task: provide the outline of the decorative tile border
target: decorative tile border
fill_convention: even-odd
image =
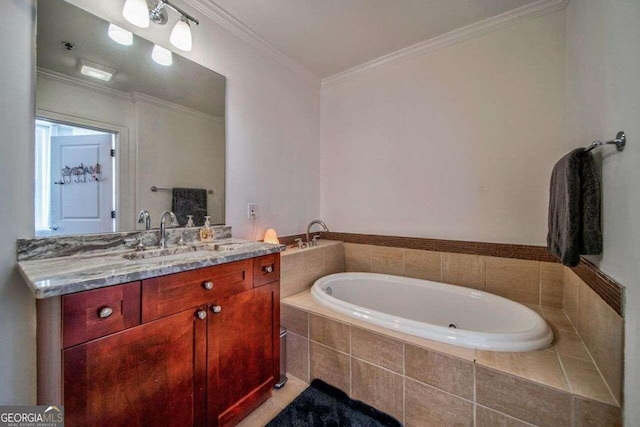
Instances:
[[[405,237],[361,234],[326,232],[321,232],[321,238],[342,241],[346,243],[352,243],[374,245],[443,252],[478,255],[549,262],[556,262],[558,261],[547,252],[545,247],[537,246],[462,241]]]
[[[580,264],[572,269],[588,286],[592,289],[612,308],[621,316],[624,317],[624,309],[623,305],[624,293],[624,287],[620,285],[608,277],[594,265],[585,259],[581,258]]]
[[[540,246],[461,241],[407,237],[362,234],[335,232],[319,232],[322,239],[342,241],[346,243],[352,243],[442,252],[509,258],[548,262],[558,262],[555,258],[548,253],[545,247]],[[624,298],[624,287],[612,280],[582,257],[580,264],[572,270],[610,306],[621,316],[624,316],[623,304]],[[295,243],[295,238],[305,238],[304,233],[290,236],[280,237],[281,243],[288,245]]]

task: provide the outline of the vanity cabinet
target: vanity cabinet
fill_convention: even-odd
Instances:
[[[182,426],[221,426],[234,425],[269,397],[279,375],[279,253],[195,270],[38,301],[38,404],[64,404],[66,421],[69,426],[169,425]],[[55,317],[59,319],[57,328],[45,322]]]

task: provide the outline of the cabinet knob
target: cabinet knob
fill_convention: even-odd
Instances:
[[[107,307],[103,307],[99,312],[99,317],[104,319],[109,317],[112,315],[113,311],[111,308]]]
[[[263,267],[263,271],[267,273],[272,273],[273,271],[273,266],[271,265],[267,266],[265,266]]]
[[[221,306],[217,305],[213,306],[212,305],[211,310],[214,312],[212,313],[216,313],[216,314],[221,312],[222,308]]]
[[[199,310],[196,314],[197,317],[201,320],[202,320],[206,319],[207,315],[206,311],[204,310]]]
[[[208,290],[214,289],[213,288],[213,282],[211,281],[207,281],[203,283],[203,287]]]

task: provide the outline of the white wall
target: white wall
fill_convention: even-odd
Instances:
[[[212,117],[205,117],[140,101],[135,103],[139,162],[137,170],[137,210],[147,209],[150,213],[155,228],[162,212],[172,208],[172,192],[150,192],[153,185],[164,188],[180,187],[213,189],[215,194],[207,196],[207,210],[213,224],[224,223],[225,158],[225,136],[223,120],[212,120]]]
[[[319,213],[319,166],[310,160],[319,157],[319,83],[290,70],[257,50],[201,14],[186,6],[185,10],[197,15],[201,22],[194,30],[194,48],[188,58],[227,76],[227,182],[226,215],[236,237],[252,238],[254,234],[254,224],[246,219],[246,202],[258,202],[261,216],[255,228],[257,237],[268,227],[275,227],[282,235],[298,233]],[[4,2],[0,22],[0,56],[4,59],[0,71],[0,162],[3,178],[0,182],[0,215],[5,224],[0,231],[0,404],[32,403],[35,399],[35,301],[15,271],[15,242],[17,238],[33,236],[33,207],[34,59],[34,13],[30,0],[9,0]],[[103,16],[111,14],[124,26],[120,13],[123,1],[97,2],[90,0],[73,0],[74,4],[83,4],[90,10],[98,9]],[[152,33],[166,46],[171,27]]]
[[[15,266],[17,237],[32,235],[34,226],[32,217],[34,182],[34,125],[33,118],[34,54],[32,50],[34,8],[31,0],[10,0],[2,4],[3,10],[0,19],[0,56],[7,56],[0,68],[0,156],[0,170],[2,174],[0,181],[0,215],[4,224],[0,228],[0,404],[29,403],[35,401],[35,301],[19,276]]]
[[[604,250],[601,257],[592,258],[604,272],[626,287],[625,360],[625,426],[640,426],[640,293],[640,229],[638,222],[640,207],[640,58],[639,54],[640,42],[640,3],[636,0],[571,0],[567,10],[567,142],[570,147],[583,145],[595,139],[611,139],[621,129],[628,135],[628,144],[623,153],[617,153],[613,147],[600,148],[597,152],[602,161],[603,227]]]
[[[322,90],[321,136],[321,216],[331,230],[447,239],[532,244],[545,244],[549,177],[553,165],[564,149],[564,30],[564,11],[559,11],[374,71],[369,74]]]

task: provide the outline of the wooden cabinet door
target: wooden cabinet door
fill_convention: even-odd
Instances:
[[[69,426],[205,426],[206,404],[206,336],[207,322],[197,317],[197,312],[202,309],[206,314],[206,305],[196,309],[192,309],[76,346],[63,351],[65,420]]]
[[[270,392],[279,376],[279,281],[231,296],[214,302],[209,308],[208,349],[208,424],[214,426],[235,425],[238,421],[270,396]]]

